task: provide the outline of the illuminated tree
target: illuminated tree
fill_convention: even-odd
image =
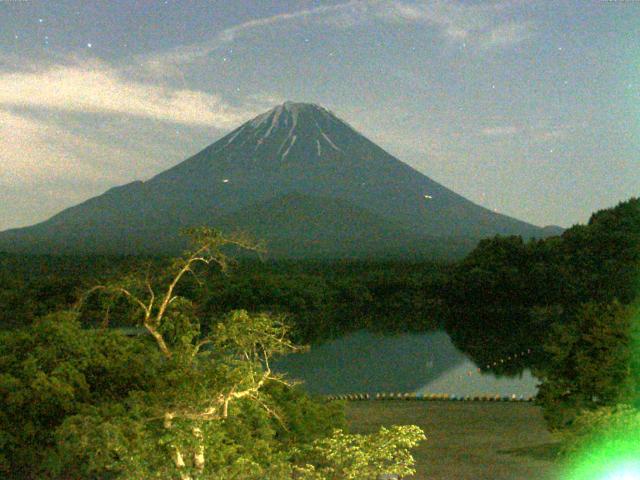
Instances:
[[[132,337],[113,329],[82,329],[77,311],[54,314],[35,322],[32,326],[0,337],[0,470],[6,478],[177,479],[302,479],[333,480],[345,468],[357,478],[369,478],[374,473],[408,472],[414,463],[408,452],[423,436],[417,427],[394,429],[370,436],[347,436],[334,428],[344,427],[342,414],[333,404],[312,400],[271,368],[272,357],[297,350],[288,338],[288,328],[283,317],[237,310],[219,317],[204,333],[192,302],[179,293],[187,274],[199,280],[197,266],[215,265],[226,271],[230,262],[223,249],[233,247],[261,250],[261,246],[244,237],[227,237],[206,227],[190,231],[195,247],[170,265],[169,269],[154,275],[148,271],[136,272],[115,282],[101,284],[90,289],[77,305],[79,311],[94,295],[107,299],[126,298],[134,308],[130,319],[142,327]],[[321,461],[318,452],[330,452],[341,461]],[[342,450],[343,441],[358,443],[349,453]]]

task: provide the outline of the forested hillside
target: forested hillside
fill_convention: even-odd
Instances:
[[[193,299],[202,315],[212,318],[233,308],[287,313],[298,339],[305,342],[318,342],[361,328],[387,332],[426,331],[445,327],[459,347],[470,354],[483,368],[487,360],[527,348],[540,349],[551,324],[569,319],[580,304],[591,301],[631,303],[637,291],[640,256],[640,200],[632,199],[613,208],[594,213],[588,224],[571,227],[562,236],[525,242],[519,237],[497,237],[481,241],[472,253],[458,263],[337,261],[275,261],[243,260],[221,277],[210,275],[187,279],[181,287],[183,295]],[[165,263],[165,257],[53,256],[27,256],[0,254],[0,297],[4,306],[0,314],[0,324],[5,327],[22,325],[53,309],[71,305],[82,290],[103,280]],[[125,322],[118,315],[118,305],[113,305],[110,317],[111,326]],[[527,365],[515,363],[509,365],[509,371],[493,366],[496,370],[511,374]],[[85,320],[88,324],[103,321],[89,316]],[[532,357],[535,363],[542,353]]]
[[[608,303],[616,300],[624,304],[632,303],[639,290],[638,277],[640,270],[640,200],[632,199],[613,208],[594,213],[587,225],[577,225],[564,232],[562,236],[525,242],[519,237],[497,237],[482,241],[474,251],[453,268],[442,289],[442,300],[448,307],[445,325],[457,345],[472,356],[482,367],[498,353],[502,356],[527,348],[537,349],[537,354],[532,356],[533,365],[544,361],[545,353],[542,347],[552,325],[571,321],[582,304],[589,302]],[[523,365],[516,362],[505,366],[489,366],[499,370],[519,370]]]

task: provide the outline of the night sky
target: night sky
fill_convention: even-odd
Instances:
[[[587,220],[590,213],[640,193],[640,1],[398,1],[136,1],[0,0],[0,230],[35,223],[113,186],[150,177],[196,153],[245,120],[286,100],[317,103],[326,107],[401,160],[476,203],[539,225],[556,224],[566,227]]]

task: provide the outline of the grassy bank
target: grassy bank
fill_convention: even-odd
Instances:
[[[455,402],[362,401],[347,403],[347,418],[353,432],[368,433],[375,431],[382,425],[403,424],[416,424],[424,429],[428,439],[415,452],[417,463],[417,480],[556,480],[556,466],[553,461],[554,449],[553,438],[546,429],[540,410],[531,404],[520,403]]]

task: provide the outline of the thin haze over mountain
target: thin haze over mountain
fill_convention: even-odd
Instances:
[[[469,249],[476,239],[497,234],[541,237],[557,233],[557,229],[544,229],[491,211],[469,201],[398,160],[321,106],[305,103],[285,102],[247,122],[195,155],[145,182],[139,181],[111,189],[105,193],[61,212],[46,221],[30,227],[0,233],[0,248],[11,251],[134,253],[154,253],[174,251],[185,245],[178,232],[183,227],[207,224],[228,230],[242,229],[268,240],[271,252],[277,256],[311,257],[376,256],[385,252],[400,255],[442,255],[447,248],[458,253]]]

